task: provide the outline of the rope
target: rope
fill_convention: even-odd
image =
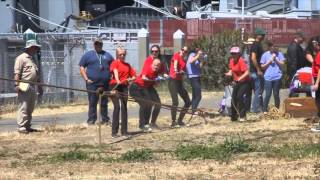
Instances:
[[[282,118],[289,119],[291,117],[289,113],[282,112],[282,111],[274,106],[273,107],[272,106],[266,114],[264,114],[263,118],[264,116],[264,119],[274,120],[278,120]]]
[[[121,93],[114,91],[103,91],[103,89],[101,88],[99,88],[95,91],[91,90],[87,90],[69,87],[60,86],[47,84],[39,82],[36,82],[24,80],[18,80],[1,77],[0,76],[0,80],[8,81],[13,82],[20,82],[27,83],[39,86],[53,87],[54,88],[64,89],[82,92],[93,93],[97,93],[95,94],[109,97],[115,96],[116,94],[121,96],[122,97],[128,98],[128,101],[135,102],[140,101],[151,104],[155,105],[159,105],[162,109],[165,109],[170,110],[174,108],[178,110],[176,111],[182,112],[180,111],[185,111],[185,108],[176,106],[173,106],[161,103],[156,102],[142,98],[129,96],[128,94]],[[203,113],[197,113],[199,114],[194,114],[202,117]],[[187,111],[186,114],[189,114],[193,115],[193,113]]]

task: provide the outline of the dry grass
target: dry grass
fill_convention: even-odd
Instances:
[[[62,125],[52,124],[41,128],[43,132],[22,135],[15,132],[5,133],[0,133],[0,179],[149,179],[252,179],[315,179],[319,177],[319,156],[309,156],[292,160],[280,157],[269,157],[262,153],[244,153],[233,156],[228,162],[206,159],[198,159],[183,161],[174,156],[172,152],[181,144],[194,144],[223,143],[226,138],[240,136],[248,143],[253,144],[279,146],[286,144],[315,144],[320,143],[320,134],[309,132],[310,125],[305,124],[302,119],[265,120],[251,114],[248,122],[242,123],[231,122],[228,117],[219,117],[209,120],[209,124],[204,124],[202,119],[197,117],[192,120],[191,126],[178,129],[170,129],[170,116],[159,116],[159,126],[163,128],[152,133],[134,135],[131,139],[120,141],[111,138],[110,134],[111,130],[108,126],[102,126],[102,146],[98,147],[98,127],[82,124]],[[120,161],[122,154],[137,149],[150,149],[155,157],[151,160],[134,162]],[[79,160],[74,161],[53,159],[59,155],[73,152]],[[133,132],[137,131],[137,118],[129,117],[129,130]],[[96,160],[81,160],[80,157],[87,158],[86,155],[95,156]],[[85,108],[86,107],[71,107],[72,110]],[[67,111],[69,107],[63,107],[59,111]],[[204,95],[205,99],[211,95]]]

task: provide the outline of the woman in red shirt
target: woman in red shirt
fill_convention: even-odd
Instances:
[[[233,76],[233,82],[234,86],[233,87],[232,98],[231,115],[231,119],[232,121],[236,121],[238,120],[238,116],[240,116],[239,122],[240,121],[241,122],[245,121],[246,117],[246,115],[245,100],[248,93],[250,87],[250,83],[249,70],[245,61],[241,56],[239,47],[232,47],[230,51],[230,52],[232,56],[230,60],[229,67],[229,71],[224,75],[229,76]]]
[[[312,74],[314,78],[315,83],[313,87],[312,85],[312,91],[315,91],[315,103],[317,107],[318,111],[317,115],[319,119],[320,117],[320,91],[319,87],[320,79],[320,50],[319,52],[320,46],[320,37],[316,37],[318,38],[315,38],[314,47],[317,52],[317,53],[313,62],[312,63]],[[320,124],[316,127],[311,129],[312,131],[319,132],[320,130]]]
[[[117,137],[117,135],[119,128],[119,123],[120,105],[121,103],[121,133],[124,137],[128,134],[127,129],[128,118],[127,117],[127,98],[122,95],[128,95],[128,82],[135,79],[136,77],[136,73],[134,69],[130,66],[130,64],[125,62],[126,50],[122,48],[117,48],[116,51],[116,60],[115,60],[111,63],[110,70],[111,74],[112,72],[112,77],[110,81],[110,86],[112,90],[115,90],[122,94],[119,96],[115,96],[111,98],[112,101],[114,106],[112,126],[112,137]]]
[[[183,126],[185,125],[183,121],[183,119],[187,111],[191,104],[191,102],[188,93],[184,87],[183,82],[183,77],[186,67],[186,63],[184,59],[184,58],[188,53],[188,48],[189,47],[185,46],[178,52],[174,54],[171,60],[170,65],[170,73],[169,71],[170,80],[168,84],[169,90],[172,100],[172,104],[173,108],[171,109],[172,127],[178,127]],[[183,99],[184,103],[183,109],[180,113],[177,122],[176,119],[177,110],[176,108],[179,104],[178,95]]]

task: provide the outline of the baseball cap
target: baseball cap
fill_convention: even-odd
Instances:
[[[103,42],[101,38],[100,37],[96,37],[95,39],[94,37],[94,43],[99,43],[103,44]]]
[[[253,44],[255,40],[254,38],[248,38],[247,41],[242,42],[245,44]]]
[[[255,35],[265,35],[266,33],[266,32],[263,28],[259,28],[259,27],[255,29]]]
[[[230,49],[230,53],[240,53],[240,48],[236,46],[235,46]]]

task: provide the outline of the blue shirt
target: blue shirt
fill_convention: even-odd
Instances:
[[[86,52],[82,57],[79,63],[79,66],[86,68],[86,73],[89,79],[93,81],[95,85],[96,84],[104,84],[109,82],[110,78],[110,72],[109,67],[114,58],[107,52],[103,51],[101,53],[97,53],[94,49],[90,51]]]
[[[265,71],[264,74],[264,79],[268,81],[272,81],[281,79],[282,75],[282,72],[280,67],[276,62],[272,62]],[[272,55],[270,51],[266,51],[262,56],[260,62],[262,64],[267,64],[270,59],[271,59]],[[276,58],[278,58],[279,61],[283,61],[285,60],[284,55],[280,52],[278,52]]]
[[[196,53],[195,52],[191,52],[188,57],[187,63],[186,67],[187,67],[188,78],[199,77],[200,77],[201,70],[200,69],[200,61],[197,59],[194,63],[190,63],[191,59],[192,58],[196,56]]]

